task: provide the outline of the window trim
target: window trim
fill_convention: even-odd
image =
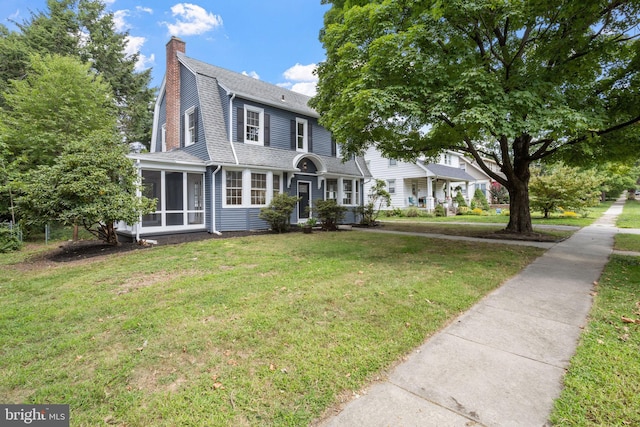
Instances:
[[[250,171],[250,184],[249,182],[250,188],[250,204],[252,207],[257,206],[266,206],[268,203],[268,187],[269,177],[267,172]],[[264,188],[254,187],[254,175],[264,175]],[[263,192],[264,198],[264,203],[254,203],[254,191],[259,191]]]
[[[184,145],[185,147],[193,145],[197,142],[197,124],[196,107],[192,106],[184,112]],[[193,115],[194,120],[192,129],[189,125],[189,118]]]
[[[396,194],[396,179],[388,179],[387,182],[387,186],[389,194]],[[393,182],[393,186],[391,185]]]
[[[244,119],[243,134],[242,139],[244,143],[258,145],[264,145],[264,113],[264,109],[245,104],[244,107]],[[259,115],[258,122],[258,141],[254,141],[247,139],[248,113],[249,112],[257,113]]]
[[[307,153],[309,145],[309,124],[307,119],[296,117],[296,149],[297,152],[302,152]],[[299,125],[303,124],[303,133],[301,136],[299,133]],[[299,146],[299,139],[302,135],[303,140],[302,147]]]
[[[162,152],[166,152],[166,123],[163,123],[161,127],[161,150]]]

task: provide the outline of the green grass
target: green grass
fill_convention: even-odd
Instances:
[[[615,237],[615,243],[614,248],[617,250],[627,251],[640,252],[640,235],[628,234],[617,234]]]
[[[640,359],[638,355],[640,348],[640,323],[626,323],[622,317],[635,320],[640,319],[640,257],[613,256],[605,270],[597,288],[598,292],[590,316],[589,323],[581,337],[577,353],[572,360],[569,370],[565,378],[565,387],[560,398],[556,401],[551,421],[558,426],[640,426]]]
[[[549,218],[544,218],[541,212],[531,212],[533,225],[565,225],[582,227],[589,225],[598,218],[612,205],[613,201],[601,202],[598,206],[590,208],[587,217],[564,217],[559,214],[554,214]],[[495,214],[479,216],[480,215],[453,215],[445,217],[416,217],[412,218],[402,217],[386,217],[384,210],[379,217],[379,221],[392,222],[405,221],[410,220],[414,222],[433,222],[442,223],[455,222],[484,223],[507,224],[509,220],[508,216]]]
[[[621,228],[640,228],[640,200],[630,199],[626,201],[623,212],[617,219],[616,225]]]
[[[153,248],[60,265],[44,259],[42,246],[30,245],[19,255],[0,255],[0,403],[69,403],[72,427],[104,424],[136,426],[212,425],[225,426],[298,426],[310,423],[346,395],[360,390],[436,331],[541,254],[542,249],[433,240],[415,237],[344,232],[274,235],[207,241]]]

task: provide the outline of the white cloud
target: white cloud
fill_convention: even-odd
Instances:
[[[312,97],[316,95],[317,91],[317,82],[299,82],[301,83],[296,83],[291,86],[290,90],[299,93]]]
[[[127,56],[131,56],[137,53],[138,55],[138,61],[136,62],[135,71],[139,72],[143,71],[153,65],[155,61],[155,57],[153,53],[148,57],[140,53],[142,47],[147,40],[145,37],[127,36],[127,44],[125,49],[125,53]]]
[[[166,25],[171,35],[176,36],[182,36],[197,35],[205,33],[222,25],[222,18],[218,15],[208,12],[200,6],[188,3],[180,3],[171,7],[172,15],[177,18],[175,23],[162,22],[161,24]]]
[[[116,32],[125,32],[128,28],[128,24],[125,20],[126,17],[130,15],[130,11],[125,9],[124,10],[120,10],[113,12],[113,18]]]
[[[153,9],[147,7],[137,6],[136,5],[136,10],[139,12],[145,12],[143,13],[153,14]]]
[[[293,91],[310,96],[314,96],[316,93],[316,86],[319,78],[313,73],[317,66],[316,64],[312,64],[304,65],[297,63],[285,71],[282,75],[289,81],[278,85],[280,86],[288,88]]]
[[[242,73],[243,75],[251,77],[258,80],[260,79],[260,77],[256,71],[253,71],[249,72],[243,71]]]

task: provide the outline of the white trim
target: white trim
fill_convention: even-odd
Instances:
[[[161,127],[161,150],[162,152],[166,152],[166,121]]]
[[[242,140],[247,144],[264,145],[264,109],[250,105],[246,104],[244,106],[244,122]],[[248,122],[248,112],[250,111],[259,114],[258,135],[258,141],[251,141],[246,138],[247,134],[246,130]]]
[[[195,105],[186,110],[183,116],[184,124],[184,147],[192,145],[197,141],[197,135],[192,135],[192,131],[189,127],[189,117],[192,113],[195,116]],[[195,133],[197,129],[197,117],[194,118],[194,125],[193,132]],[[193,138],[190,137],[193,136]]]
[[[296,117],[295,123],[296,131],[295,129],[296,147],[296,151],[306,153],[310,150],[308,150],[309,144],[308,145],[309,138],[309,131],[308,133],[309,125],[308,120],[302,118]],[[302,147],[299,147],[298,139],[300,136],[298,129],[300,124],[304,125],[303,126],[303,132],[302,136],[303,140]]]

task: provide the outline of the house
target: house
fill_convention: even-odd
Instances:
[[[133,225],[119,224],[119,233],[138,238],[157,234],[199,231],[216,232],[268,229],[269,224],[258,218],[260,210],[269,204],[274,194],[283,193],[299,196],[301,200],[291,218],[292,223],[303,222],[310,218],[308,209],[319,199],[335,199],[339,204],[354,208],[362,204],[364,180],[371,177],[362,156],[343,161],[338,155],[339,148],[329,131],[318,124],[318,113],[308,106],[308,97],[259,80],[187,57],[185,43],[174,36],[166,46],[166,71],[155,106],[152,137],[149,153],[133,153],[129,156],[134,160],[142,179],[144,196],[157,199],[156,211],[141,218],[139,223]],[[355,222],[355,214],[349,208],[345,222]]]
[[[383,157],[376,148],[372,147],[365,152],[365,157],[368,168],[374,178],[386,181],[387,189],[391,196],[391,206],[387,209],[400,208],[405,208],[413,206],[431,211],[439,204],[451,206],[451,202],[459,189],[467,202],[471,200],[477,188],[481,189],[489,200],[490,196],[488,191],[493,180],[478,166],[474,160],[454,151],[446,151],[440,155],[437,162],[431,162],[424,158],[420,158],[413,162],[407,162]],[[365,184],[365,195],[370,190],[371,182]],[[495,164],[491,162],[493,167],[498,168]]]

